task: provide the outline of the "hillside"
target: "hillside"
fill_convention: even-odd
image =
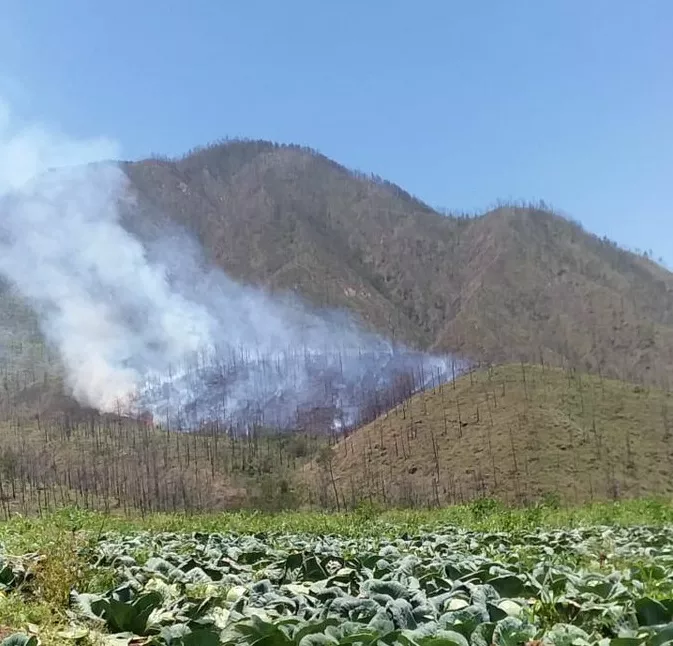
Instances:
[[[475,372],[414,397],[346,437],[332,437],[314,429],[285,434],[258,428],[248,435],[236,438],[217,426],[193,434],[82,409],[53,394],[40,400],[40,415],[29,414],[40,390],[19,390],[13,398],[0,398],[0,414],[9,421],[0,422],[0,518],[74,504],[112,511],[213,511],[230,508],[277,509],[302,507],[352,509],[368,499],[384,506],[441,506],[493,496],[513,505],[536,501],[550,494],[570,503],[673,494],[673,400],[670,394],[633,384],[547,367],[513,364]]]
[[[571,365],[601,374],[668,387],[673,371],[673,275],[646,258],[625,251],[584,231],[580,226],[542,208],[503,207],[474,218],[443,216],[391,183],[353,172],[308,149],[261,142],[233,141],[198,150],[178,160],[157,159],[124,164],[141,211],[127,214],[127,225],[141,232],[165,222],[178,222],[201,240],[209,257],[237,279],[277,290],[295,289],[317,305],[349,308],[382,333],[421,347],[454,352],[485,362],[528,361]]]
[[[340,506],[352,506],[358,499],[369,498],[382,504],[423,505],[458,503],[484,497],[495,497],[510,503],[530,502],[554,493],[567,503],[673,493],[673,401],[670,394],[635,385],[556,369],[520,364],[480,371],[415,397],[339,442],[305,467],[302,476],[308,490],[320,493],[313,501],[334,506],[337,494]]]
[[[151,426],[141,421],[83,410],[67,399],[58,401],[52,396],[42,403],[52,404],[52,409],[37,416],[21,415],[20,404],[11,412],[16,416],[10,421],[0,421],[0,521],[16,513],[29,514],[71,506],[117,512],[214,511],[244,507],[261,510],[273,510],[298,505],[297,494],[291,486],[292,478],[302,464],[315,455],[327,442],[326,437],[297,432],[285,435],[257,433],[247,438],[238,439],[216,429],[201,433],[189,433]],[[0,408],[2,417],[8,408],[5,403]]]

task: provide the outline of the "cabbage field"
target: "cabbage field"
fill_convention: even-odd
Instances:
[[[77,644],[203,646],[222,644],[254,646],[382,645],[417,646],[482,646],[553,645],[660,646],[673,642],[673,528],[599,526],[579,529],[515,530],[510,532],[474,531],[445,525],[429,531],[374,531],[353,537],[337,534],[270,532],[103,532],[79,546],[78,563],[90,573],[68,591],[58,629],[47,634],[37,623],[5,627],[2,644]],[[45,577],[39,552],[15,555],[0,550],[0,597],[29,600],[44,592]],[[8,622],[3,617],[0,602],[0,627]]]

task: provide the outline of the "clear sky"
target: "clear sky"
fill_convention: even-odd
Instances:
[[[500,198],[544,199],[596,232],[632,248],[651,249],[673,266],[673,0],[237,0],[0,0],[0,92],[24,118],[41,118],[76,136],[106,135],[120,142],[125,158],[138,158],[154,152],[173,155],[228,135],[308,144],[347,166],[376,173],[399,184],[432,205],[470,211],[484,209]]]

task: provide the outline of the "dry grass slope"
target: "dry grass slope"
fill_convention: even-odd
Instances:
[[[553,493],[568,502],[673,494],[673,400],[668,393],[625,382],[598,378],[558,369],[524,364],[479,371],[436,389],[420,394],[339,442],[325,455],[304,467],[302,477],[323,495],[322,503],[350,507],[363,498],[385,504],[408,505],[436,505],[465,502],[488,495],[512,503],[532,501]]]

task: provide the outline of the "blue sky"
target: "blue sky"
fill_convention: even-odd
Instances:
[[[119,140],[126,158],[137,158],[156,152],[172,155],[226,136],[241,136],[307,144],[348,166],[375,173],[398,183],[430,204],[468,211],[484,209],[500,198],[544,199],[593,230],[631,248],[651,249],[673,267],[673,0],[347,0],[319,1],[135,0],[0,0],[0,92],[24,118],[41,118],[75,136],[108,136]]]

